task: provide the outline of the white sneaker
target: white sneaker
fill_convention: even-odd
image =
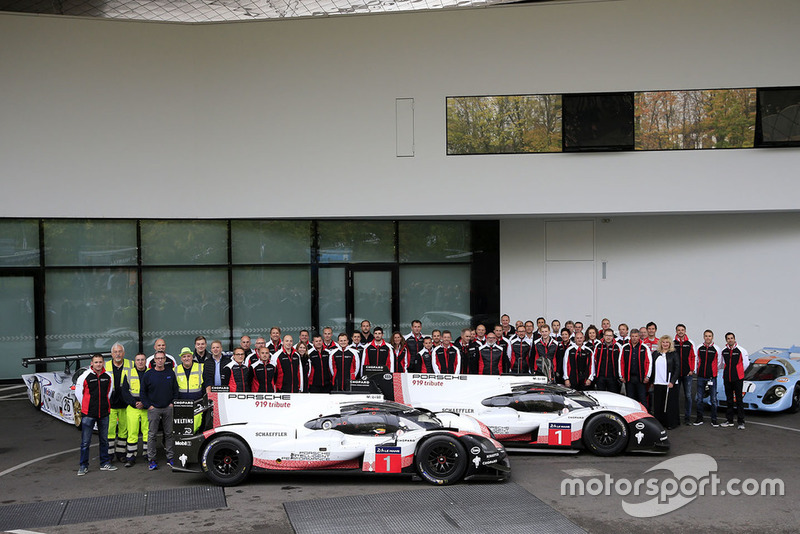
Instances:
[[[115,465],[108,463],[109,464],[105,464],[100,467],[100,471],[115,471],[118,469]]]
[[[77,476],[83,476],[87,474],[89,468],[82,466],[78,469]]]
[[[745,425],[742,423],[743,424],[739,424],[738,427],[739,430],[743,430],[745,429]]]
[[[726,421],[720,424],[721,427],[730,427],[734,426],[734,424]]]

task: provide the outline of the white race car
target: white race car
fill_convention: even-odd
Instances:
[[[628,451],[666,453],[670,446],[665,429],[641,404],[622,395],[598,391],[576,391],[563,386],[541,383],[538,377],[511,375],[486,376],[482,375],[441,375],[417,373],[375,374],[370,379],[374,390],[397,402],[438,412],[445,411],[471,416],[487,426],[498,440],[512,452],[518,449],[560,452],[574,452],[585,449],[599,456],[612,456]]]
[[[65,371],[50,371],[21,375],[26,385],[29,399],[34,407],[63,421],[72,424],[80,428],[82,417],[80,405],[75,396],[74,389],[77,378],[87,369],[80,367],[80,360],[91,361],[91,354],[73,355],[23,359],[23,366],[27,367],[32,364],[65,363]],[[103,356],[108,357],[109,353]]]
[[[174,401],[175,471],[203,472],[214,483],[227,487],[242,482],[251,471],[356,470],[368,473],[418,475],[428,483],[444,485],[464,480],[484,479],[505,480],[511,471],[504,447],[492,438],[489,431],[473,419],[452,414],[436,414],[383,400],[382,395],[211,392],[208,407],[201,401]],[[209,408],[213,410],[213,429],[197,434],[193,432],[194,414]]]

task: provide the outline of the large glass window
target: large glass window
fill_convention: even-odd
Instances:
[[[424,333],[435,329],[447,329],[453,332],[471,325],[470,306],[470,265],[446,265],[444,266],[400,266],[399,271],[400,301],[400,328],[405,332],[409,330],[411,321],[417,319],[421,320]]]
[[[185,221],[166,220],[162,221],[141,221],[142,265],[179,265],[224,264],[228,263],[228,252],[227,225],[225,221]]]
[[[39,229],[37,220],[0,220],[0,267],[35,266],[39,266]]]
[[[237,264],[298,263],[307,265],[310,261],[311,237],[311,221],[256,221],[238,220],[231,222],[232,263]]]
[[[394,236],[394,223],[390,221],[322,221],[318,223],[319,239],[319,263],[391,262],[395,261]]]
[[[272,326],[279,326],[284,334],[292,334],[295,338],[301,329],[311,329],[311,312],[310,269],[306,267],[262,267],[258,268],[234,268],[233,273],[233,301],[234,343],[244,334],[254,337],[261,335],[268,338],[269,330]]]
[[[26,369],[22,367],[21,362],[22,358],[35,357],[35,325],[34,282],[31,276],[5,276],[0,278],[0,379],[18,379],[21,374],[35,372],[32,368]]]
[[[109,352],[113,343],[119,341],[125,348],[127,357],[132,359],[138,349],[138,321],[137,278],[135,269],[70,269],[46,272],[46,285],[45,304],[46,310],[47,354],[51,356],[78,353]]]
[[[56,220],[44,222],[45,262],[46,266],[102,266],[137,265],[136,233],[136,221],[84,220]]]
[[[468,222],[454,221],[440,221],[436,222],[418,221],[402,221],[398,223],[399,243],[399,254],[400,262],[470,262],[472,254],[470,225]]]
[[[204,335],[208,340],[221,339],[225,348],[230,337],[228,313],[228,278],[226,269],[218,268],[191,269],[186,268],[146,269],[142,272],[143,293],[143,341],[145,354],[152,354],[155,339],[164,338],[167,345],[167,352],[177,358],[181,348],[185,346],[193,348],[195,336]]]
[[[320,330],[329,325],[333,330],[335,335],[340,332],[345,331],[346,323],[345,268],[341,267],[319,268],[319,312]]]

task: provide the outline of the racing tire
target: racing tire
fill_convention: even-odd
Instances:
[[[601,456],[613,456],[621,453],[627,448],[629,437],[627,422],[617,414],[609,413],[603,413],[591,418],[585,425],[583,431],[583,440],[587,450],[596,455]]]
[[[202,469],[206,476],[214,483],[221,486],[234,486],[246,479],[253,465],[252,455],[249,449],[239,438],[232,436],[221,436],[213,439],[204,449],[201,458]]]
[[[425,441],[418,449],[415,458],[416,469],[423,480],[435,485],[448,485],[458,482],[465,474],[469,462],[464,446],[453,436],[436,436]]]
[[[790,407],[787,411],[790,413],[796,413],[800,411],[800,386],[795,386],[792,397],[792,402]]]
[[[80,401],[79,403],[77,399],[73,399],[73,421],[76,428],[80,430],[83,416],[82,414]]]
[[[31,390],[32,404],[37,410],[41,410],[43,402],[42,401],[42,396],[41,385],[38,378],[34,378],[34,380],[31,386]]]

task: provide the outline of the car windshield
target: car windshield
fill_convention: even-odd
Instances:
[[[754,363],[750,365],[745,373],[744,379],[752,381],[770,381],[786,375],[784,368],[780,365],[768,363]]]
[[[442,422],[431,413],[420,411],[414,411],[401,414],[400,417],[401,420],[407,420],[410,424],[409,426],[415,425],[422,429],[431,429],[440,428],[443,426]]]

